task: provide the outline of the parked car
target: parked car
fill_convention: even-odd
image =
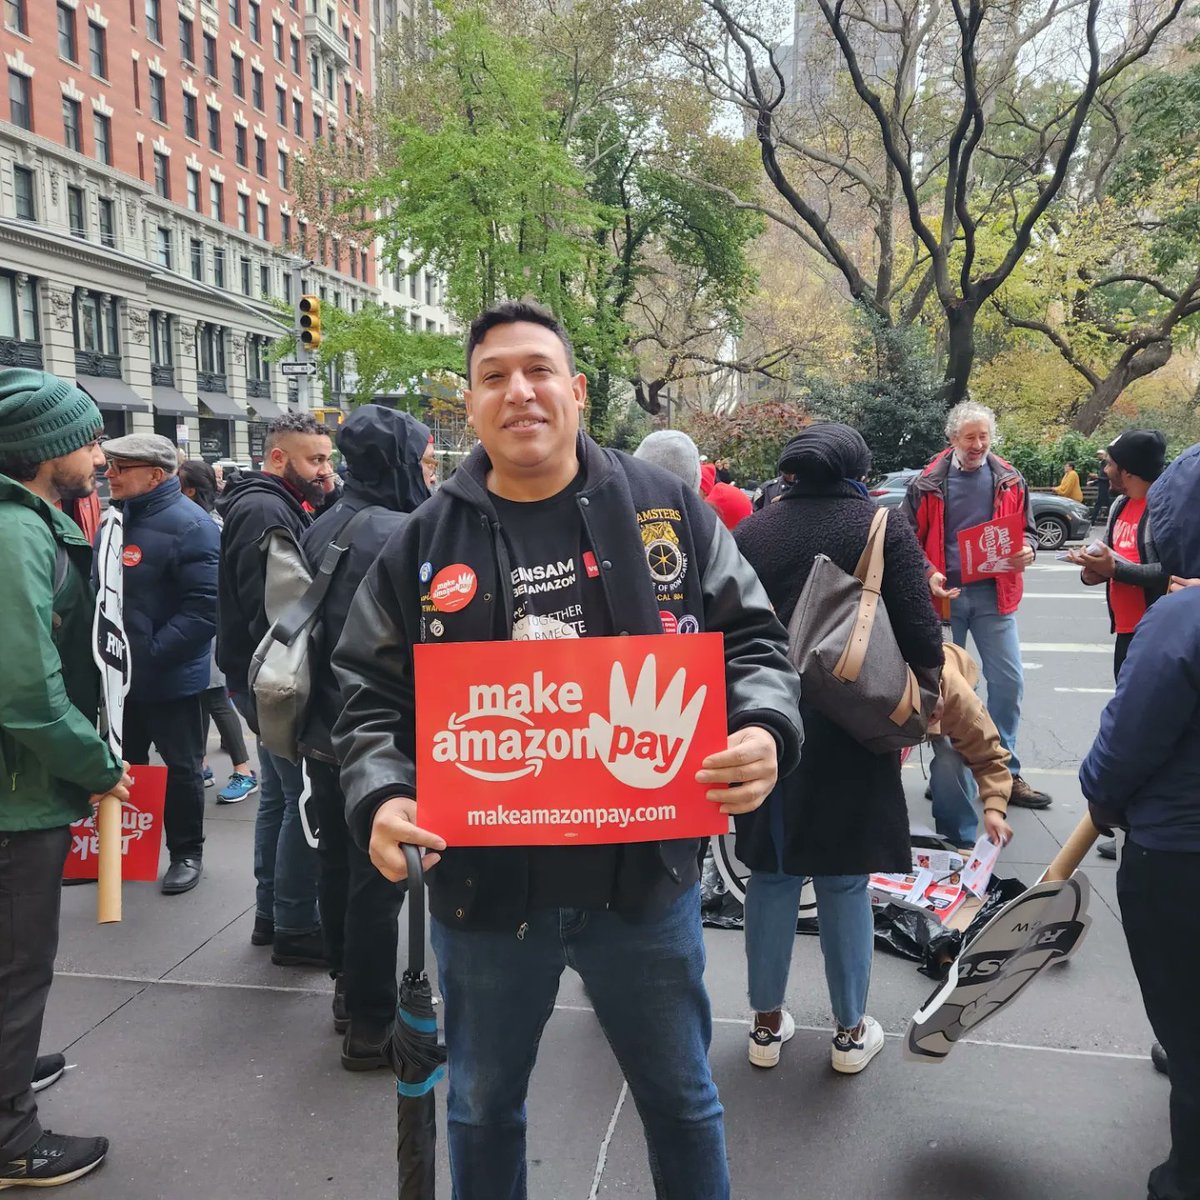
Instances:
[[[1056,551],[1068,541],[1084,541],[1090,533],[1090,508],[1064,497],[1035,491],[1031,493],[1033,515],[1040,550]],[[916,468],[888,473],[869,488],[870,495],[878,505],[895,508],[902,502],[910,481],[920,473]]]

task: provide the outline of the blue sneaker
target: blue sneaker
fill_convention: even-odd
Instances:
[[[203,779],[205,788],[214,787],[214,775],[211,767],[205,765],[202,771]]]
[[[258,790],[258,781],[255,772],[247,775],[234,772],[231,776],[226,786],[219,791],[216,798],[218,804],[229,804],[238,803]]]

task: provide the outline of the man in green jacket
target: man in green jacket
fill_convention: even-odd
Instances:
[[[55,1186],[85,1174],[103,1162],[109,1143],[103,1138],[65,1136],[42,1131],[32,1085],[45,1006],[52,979],[58,939],[62,871],[70,844],[70,823],[84,816],[104,793],[128,800],[129,776],[96,730],[100,687],[90,648],[95,599],[90,582],[91,547],[80,529],[58,508],[94,491],[96,469],[105,462],[98,445],[103,421],[92,400],[72,384],[39,370],[0,370],[0,571],[4,600],[0,615],[4,667],[0,704],[0,1187]]]

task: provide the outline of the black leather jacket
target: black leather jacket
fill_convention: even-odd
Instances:
[[[490,464],[480,447],[385,547],[358,591],[332,661],[345,707],[333,731],[350,829],[360,845],[367,846],[375,810],[390,796],[416,794],[412,647],[416,642],[505,640],[511,635],[513,607],[507,551],[484,483]],[[781,775],[794,768],[800,752],[799,679],[786,659],[786,637],[757,578],[710,507],[675,476],[627,455],[603,449],[581,434],[578,450],[586,481],[576,500],[598,564],[613,628],[625,634],[663,634],[662,612],[692,619],[684,627],[724,633],[729,729],[758,725],[771,730],[778,744]],[[430,876],[432,913],[459,928],[517,926],[527,913],[528,853],[522,848],[450,848]],[[697,842],[693,839],[626,845],[612,907],[633,916],[660,908],[697,879]],[[431,610],[425,580],[449,564],[467,564],[477,575],[476,600],[453,614]],[[648,567],[648,547],[656,536],[673,536],[687,563],[681,578],[665,593],[656,589]]]

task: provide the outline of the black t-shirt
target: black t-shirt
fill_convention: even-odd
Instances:
[[[511,560],[514,611],[513,640],[536,640],[611,635],[613,631],[594,555],[575,500],[585,483],[581,472],[567,488],[547,500],[529,503],[509,501],[493,494],[490,498],[499,520]],[[611,904],[621,850],[618,845],[532,847],[529,852],[529,908],[569,907],[602,910]]]

